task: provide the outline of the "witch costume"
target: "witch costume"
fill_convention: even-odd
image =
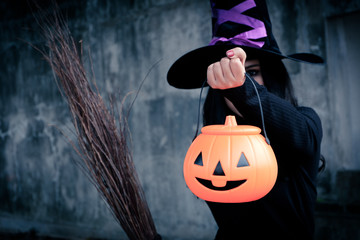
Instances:
[[[219,228],[215,239],[262,239],[266,238],[283,239],[313,239],[314,231],[314,210],[317,193],[316,188],[316,179],[318,171],[322,133],[321,121],[315,111],[310,108],[297,106],[273,93],[266,87],[256,83],[263,107],[267,133],[278,162],[278,177],[274,186],[270,193],[260,200],[244,203],[225,203],[207,202]],[[170,68],[167,78],[170,85],[177,88],[186,89],[200,88],[206,80],[208,66],[226,56],[226,51],[235,47],[242,47],[247,54],[279,60],[286,59],[316,64],[323,63],[323,58],[309,53],[300,53],[289,55],[282,54],[272,33],[271,24],[265,0],[211,0],[213,28],[213,37],[209,45],[192,51],[179,58]],[[219,99],[227,98],[243,116],[236,119],[239,124],[246,124],[261,127],[259,103],[251,82],[247,78],[242,86],[223,90],[208,89],[217,95]],[[225,118],[231,111],[225,106],[211,109],[210,119],[206,124],[223,124]],[[276,75],[271,81],[277,81]]]

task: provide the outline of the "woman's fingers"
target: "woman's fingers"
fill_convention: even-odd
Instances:
[[[218,62],[211,64],[208,68],[207,76],[208,78],[208,82],[209,86],[215,89],[225,89],[232,88],[240,86],[244,83],[245,79],[245,68],[244,66],[246,58],[246,54],[243,49],[238,47],[227,51],[226,53],[227,57],[223,58]]]
[[[245,65],[246,55],[245,51],[241,48],[240,47],[236,47],[236,48],[231,49],[226,52],[227,57],[230,59],[238,58],[240,59],[242,64]]]
[[[242,82],[246,79],[244,77],[245,75],[245,69],[244,65],[239,58],[232,58],[230,62],[230,68],[233,75],[236,80],[236,81],[244,83]]]
[[[222,69],[224,78],[228,81],[234,82],[235,78],[232,71],[231,66],[232,65],[231,63],[232,59],[231,61],[228,57],[225,57],[220,60],[220,64]]]
[[[208,66],[207,75],[207,82],[209,85],[211,87],[215,89],[216,85],[216,82],[214,72],[214,64],[212,64]]]

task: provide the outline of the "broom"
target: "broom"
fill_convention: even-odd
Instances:
[[[49,16],[43,13],[36,19],[41,28],[47,44],[47,51],[34,47],[39,50],[50,65],[57,78],[58,87],[67,100],[70,110],[78,143],[78,147],[72,144],[75,150],[80,156],[79,164],[108,205],[111,211],[127,235],[129,239],[138,240],[161,239],[157,232],[138,177],[134,165],[131,152],[128,145],[129,131],[127,123],[127,115],[120,113],[116,123],[114,111],[108,110],[98,90],[94,81],[92,86],[89,81],[84,67],[81,61],[82,51],[79,55],[75,42],[63,18],[59,12],[59,8],[54,1],[53,13]]]

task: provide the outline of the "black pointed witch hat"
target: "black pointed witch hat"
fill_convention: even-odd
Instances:
[[[213,37],[209,45],[192,51],[179,58],[170,68],[167,75],[168,83],[176,88],[189,89],[197,88],[201,87],[206,77],[207,67],[225,56],[226,51],[237,46],[243,48],[247,54],[251,53],[259,55],[269,55],[280,58],[285,58],[301,62],[314,63],[323,63],[323,59],[316,55],[309,53],[299,53],[288,55],[282,54],[273,35],[270,19],[265,0],[211,0],[213,33]]]

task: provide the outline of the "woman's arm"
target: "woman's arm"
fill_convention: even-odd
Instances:
[[[272,145],[281,148],[286,148],[292,151],[310,156],[319,148],[322,136],[321,122],[315,111],[309,108],[297,108],[285,100],[267,91],[266,87],[254,82],[260,96],[264,113],[265,124],[270,141],[272,141]],[[207,76],[207,82],[211,88],[221,90],[223,96],[231,102],[242,116],[253,125],[258,126],[262,128],[259,102],[253,85],[250,79],[245,76],[245,68],[246,54],[243,49],[236,47],[226,52],[227,57],[222,58],[219,62],[215,62],[208,67]]]
[[[307,155],[312,155],[317,148],[322,138],[322,131],[321,122],[317,114],[311,108],[301,107],[295,107],[287,101],[267,91],[266,87],[258,84],[254,81],[260,97],[263,109],[266,130],[272,145],[275,144],[275,145],[288,148],[296,152],[300,152]],[[248,78],[247,78],[242,86],[223,90],[221,92],[228,100],[232,102],[235,107],[249,123],[262,128],[259,102],[253,85]]]

